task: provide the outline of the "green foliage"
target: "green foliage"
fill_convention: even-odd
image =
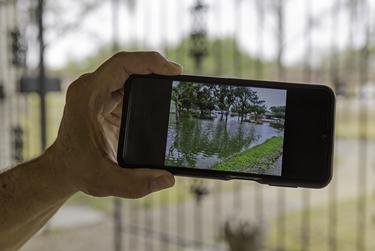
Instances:
[[[301,251],[305,245],[303,236],[308,233],[309,243],[309,250],[329,251],[331,249],[329,244],[331,240],[332,233],[329,227],[322,226],[328,226],[330,213],[330,203],[322,203],[324,204],[308,208],[309,220],[309,224],[303,224],[301,216],[306,213],[303,209],[296,211],[292,211],[285,215],[281,216],[286,223],[285,236],[285,250],[292,251]],[[336,207],[339,209],[336,216],[337,228],[336,236],[337,250],[344,251],[349,251],[358,250],[358,236],[354,230],[358,223],[358,202],[362,200],[366,200],[368,204],[368,208],[373,208],[374,204],[374,194],[364,194],[358,197],[345,199],[337,201]],[[278,229],[280,218],[277,218],[270,221],[270,225],[266,240],[266,250],[279,250],[279,233]],[[375,236],[375,229],[371,213],[365,219],[366,224],[364,224],[363,232],[369,237]],[[365,238],[364,246],[364,250],[375,250],[375,238]]]
[[[200,111],[201,115],[201,117],[204,117],[205,112],[208,111],[210,112],[215,109],[215,103],[216,99],[214,95],[213,94],[213,86],[207,85],[197,84],[196,86],[195,84],[196,90],[196,94],[197,96],[195,104]]]
[[[198,72],[205,75],[228,76],[248,78],[262,78],[262,76],[270,76],[272,68],[272,64],[251,56],[246,52],[242,50],[232,38],[207,38],[208,55],[203,60],[202,69]],[[71,59],[62,70],[71,74],[77,75],[95,70],[101,63],[110,57],[113,53],[112,45],[106,44],[98,48],[94,54],[82,59]],[[190,37],[182,39],[178,44],[171,46],[167,46],[164,51],[166,56],[171,60],[173,60],[183,65],[185,74],[194,74],[198,73],[194,66],[194,62],[190,54],[192,43]],[[129,51],[140,50],[155,50],[152,48],[141,48],[136,42],[129,45],[120,47],[119,50],[125,50]]]
[[[217,86],[216,86],[214,90],[214,94],[216,98],[217,107],[221,112],[221,120],[223,117],[225,111],[226,119],[227,121],[227,119],[230,108],[234,103],[236,98],[236,87],[232,86],[221,85]]]
[[[264,76],[271,76],[272,72],[272,64],[270,63],[252,56],[247,52],[244,51],[233,38],[208,38],[207,42],[208,52],[207,56],[203,59],[202,68],[198,72],[195,66],[194,61],[190,53],[192,44],[191,40],[188,36],[175,46],[169,47],[165,50],[167,57],[183,65],[185,74],[200,74],[214,76],[219,76],[249,78],[254,78],[258,79]]]
[[[95,53],[82,59],[73,59],[75,58],[70,59],[66,65],[63,70],[69,73],[76,75],[80,75],[87,72],[91,72],[98,68],[101,64],[109,58],[115,53],[113,50],[112,45],[107,45],[106,43],[106,45],[99,47]],[[121,48],[117,51],[124,51],[122,50],[132,51],[140,49],[134,44],[135,45],[131,45],[127,48]]]
[[[182,82],[178,84],[174,84],[172,91],[172,100],[174,101],[176,112],[176,117],[178,118],[181,112],[184,111],[190,112],[191,109],[199,109],[201,118],[211,117],[211,110],[217,110],[221,111],[221,120],[225,111],[226,119],[230,110],[233,112],[238,113],[242,122],[244,117],[249,113],[254,113],[257,121],[259,115],[264,114],[267,110],[266,106],[264,105],[265,101],[260,99],[256,91],[246,87],[240,87],[220,85],[214,85],[186,82]]]
[[[247,171],[250,169],[259,168],[265,170],[271,167],[274,162],[279,158],[282,153],[283,140],[283,136],[275,136],[270,138],[263,143],[238,154],[235,154],[222,162],[216,164],[211,167],[216,170],[233,171]]]
[[[280,118],[285,118],[285,106],[273,106],[269,108],[271,112],[273,117]]]
[[[235,91],[236,98],[233,109],[236,112],[240,114],[241,120],[242,121],[244,116],[248,113],[252,112],[252,107],[256,105],[255,101],[259,99],[256,92],[248,88],[244,87],[237,87]]]

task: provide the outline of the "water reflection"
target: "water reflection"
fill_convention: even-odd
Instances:
[[[258,124],[247,122],[240,123],[237,117],[229,117],[228,121],[222,120],[219,117],[211,120],[204,120],[191,117],[182,117],[177,124],[175,117],[171,113],[169,123],[166,153],[166,164],[170,165],[192,167],[203,168],[207,169],[214,164],[236,153],[241,152],[254,146],[262,143],[269,138],[273,136],[278,136],[283,134],[282,130],[273,127],[270,123],[266,122]]]

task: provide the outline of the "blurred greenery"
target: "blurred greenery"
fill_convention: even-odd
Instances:
[[[227,76],[249,78],[255,78],[263,76],[271,76],[272,64],[263,60],[258,59],[250,55],[237,45],[234,39],[229,38],[208,38],[207,45],[208,55],[203,59],[202,74],[214,76]],[[112,45],[106,45],[99,48],[96,53],[83,59],[70,59],[64,68],[58,70],[70,73],[70,74],[77,76],[86,72],[90,72],[94,70],[113,54]],[[193,58],[190,56],[191,40],[188,36],[175,46],[166,47],[164,50],[166,57],[183,65],[184,74],[194,74],[195,70]],[[141,49],[136,42],[125,47],[120,47],[119,51],[123,50],[132,51],[141,50]],[[152,50],[146,48],[142,50]]]
[[[261,61],[244,52],[240,47],[236,45],[233,39],[229,38],[217,39],[211,38],[208,42],[208,56],[204,59],[202,74],[209,75],[230,76],[248,78],[259,78],[263,75],[265,79],[272,77],[272,71],[273,67],[272,63],[265,61]],[[367,116],[368,122],[366,126],[360,126],[359,121],[359,115],[363,105],[352,99],[338,99],[337,106],[336,133],[339,138],[359,138],[360,135],[369,137],[371,140],[375,139],[375,116]],[[24,155],[24,159],[29,159],[40,153],[39,131],[39,127],[34,125],[39,125],[39,97],[35,94],[30,94],[27,98],[27,111],[21,119],[21,124],[25,130]],[[93,71],[106,59],[112,55],[112,48],[108,45],[100,48],[90,56],[80,60],[70,60],[65,67],[55,71],[62,76],[68,77],[62,81],[70,80],[86,72]],[[48,143],[51,144],[55,139],[63,112],[65,100],[65,93],[51,93],[47,95]],[[190,39],[186,38],[180,43],[165,49],[166,55],[171,59],[183,64],[185,73],[194,74],[194,63],[189,54],[189,47]],[[140,200],[136,204],[144,207],[153,206],[157,206],[168,198],[168,203],[174,203],[186,200],[192,196],[187,192],[189,188],[185,187],[184,191],[173,189],[152,195],[152,199],[148,198]],[[70,203],[86,204],[105,211],[110,211],[112,204],[112,198],[93,198],[80,193],[71,199]],[[374,106],[368,104],[366,112],[369,114],[375,114]],[[127,46],[127,50],[135,50],[140,49],[135,45],[131,46]]]
[[[326,251],[330,250],[328,245],[330,242],[330,234],[327,227],[328,223],[329,211],[330,203],[325,204],[314,208],[310,208],[310,229],[301,229],[301,216],[303,211],[292,212],[284,216],[287,228],[286,241],[286,250],[291,251],[302,250],[301,245],[308,245],[303,241],[302,234],[309,234],[310,242],[308,246],[308,250],[313,250]],[[356,242],[357,234],[356,229],[358,217],[362,217],[358,213],[358,200],[362,200],[366,198],[368,203],[374,204],[373,196],[361,197],[349,199],[343,201],[339,201],[336,208],[339,208],[336,223],[337,221],[337,250],[344,251],[348,251],[357,250]],[[365,250],[375,250],[375,239],[373,237],[375,233],[374,221],[365,218],[365,228],[362,230],[367,233],[366,238]],[[277,250],[277,224],[278,219],[275,219],[271,224],[271,228],[266,232],[270,233],[267,240],[269,250]],[[371,208],[369,204],[367,208]]]

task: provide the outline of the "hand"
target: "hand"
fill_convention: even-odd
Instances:
[[[63,117],[56,141],[46,152],[51,155],[56,167],[55,172],[61,176],[68,188],[74,191],[79,190],[94,196],[116,196],[128,198],[139,198],[151,193],[174,185],[174,176],[167,171],[151,169],[129,169],[119,167],[116,162],[117,147],[123,96],[123,86],[130,74],[146,74],[155,73],[165,75],[177,75],[181,73],[181,67],[177,64],[169,61],[156,52],[120,52],[101,65],[95,72],[83,75],[71,84],[68,89]]]

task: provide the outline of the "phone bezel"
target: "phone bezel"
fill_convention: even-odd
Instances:
[[[332,177],[333,152],[334,134],[335,99],[335,95],[331,88],[323,85],[313,84],[278,82],[272,81],[250,80],[201,76],[183,75],[169,76],[150,74],[148,75],[131,75],[124,85],[124,94],[123,111],[121,121],[117,159],[119,166],[130,168],[146,168],[165,169],[176,175],[192,177],[220,179],[226,180],[237,179],[253,180],[260,183],[278,186],[298,187],[321,188],[327,185],[330,181]],[[279,176],[223,171],[212,170],[181,167],[153,165],[131,164],[127,163],[123,158],[124,147],[126,149],[126,130],[127,118],[128,104],[132,82],[136,78],[146,78],[195,82],[206,83],[225,84],[229,85],[244,86],[279,89],[321,90],[328,94],[330,101],[330,106],[327,112],[330,122],[330,130],[325,133],[327,142],[330,146],[327,155],[326,165],[328,166],[327,172],[321,180],[314,180],[290,178]],[[286,121],[288,117],[288,105],[286,111]],[[285,147],[283,155],[292,153],[285,152]],[[286,139],[285,137],[284,146],[285,146]],[[283,167],[284,169],[284,160]]]

